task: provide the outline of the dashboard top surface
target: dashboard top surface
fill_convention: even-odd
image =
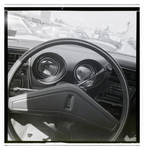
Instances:
[[[20,40],[16,41],[18,40],[9,40],[8,45],[8,53],[18,53],[22,54],[26,51],[29,50],[34,47],[41,43],[42,42],[36,41]],[[108,51],[108,52],[113,58],[117,60],[120,65],[125,68],[130,68],[128,69],[136,70],[136,57],[131,56],[127,55],[126,55],[112,51]],[[69,46],[63,45],[65,46],[59,46],[59,50],[61,48],[63,52],[65,50],[69,52],[70,53],[81,53],[83,50],[83,55],[87,55],[89,53],[90,56],[93,52],[92,53],[84,48],[78,47],[80,48],[75,48],[77,47],[70,45],[72,46],[67,45]]]

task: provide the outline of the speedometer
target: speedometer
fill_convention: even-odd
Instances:
[[[60,67],[58,62],[52,58],[48,57],[44,57],[46,58],[41,59],[38,64],[38,70],[39,74],[43,77],[50,78],[48,77],[55,76],[57,74],[58,74]]]
[[[48,53],[44,53],[35,58],[34,63],[33,61],[33,66],[32,68],[33,74],[36,80],[35,79],[36,83],[38,80],[38,84],[40,83],[44,84],[49,85],[53,84],[59,81],[66,73],[66,63],[62,57],[57,54],[49,52]]]

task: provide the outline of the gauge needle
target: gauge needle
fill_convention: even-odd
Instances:
[[[102,73],[106,71],[105,68],[102,68],[100,71],[89,78],[83,81],[76,85],[80,86],[93,78]]]
[[[94,75],[87,79],[76,85],[80,86],[93,78],[107,71],[112,71],[112,68],[110,64],[106,64],[104,68],[103,68],[98,72]]]

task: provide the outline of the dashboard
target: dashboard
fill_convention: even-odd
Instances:
[[[41,89],[58,84],[65,82],[72,83],[72,84],[81,85],[84,91],[96,101],[105,108],[112,114],[119,119],[121,112],[122,101],[123,103],[122,90],[121,85],[117,76],[113,68],[106,79],[105,74],[99,76],[95,76],[98,72],[102,70],[108,62],[102,57],[94,52],[82,47],[71,45],[63,45],[61,46],[55,46],[48,49],[43,50],[33,56],[26,62],[23,65],[17,72],[14,78],[10,88],[10,97],[18,94],[23,93],[29,89]],[[126,55],[111,52],[112,57],[116,59],[122,68],[126,77],[128,84],[131,108],[136,105],[136,58]],[[24,52],[29,49],[19,47],[9,46],[8,53],[8,71],[14,63]]]

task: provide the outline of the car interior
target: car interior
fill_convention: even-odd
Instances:
[[[5,60],[6,76],[5,113],[5,143],[17,142],[36,142],[40,143],[51,142],[82,143],[139,143],[139,88],[139,34],[139,8],[136,7],[132,8],[95,8],[73,8],[62,7],[50,8],[41,8],[41,11],[51,11],[51,16],[54,11],[64,12],[67,11],[77,12],[81,11],[86,13],[91,11],[96,13],[105,12],[133,12],[135,15],[135,29],[136,43],[135,56],[131,55],[131,45],[125,42],[121,49],[120,47],[113,51],[109,46],[108,51],[105,47],[110,45],[111,43],[104,45],[104,41],[100,46],[100,42],[93,38],[87,41],[87,40],[71,38],[59,38],[46,40],[46,41],[24,39],[16,37],[17,32],[11,29],[12,35],[10,35],[7,22],[5,25],[5,32],[6,36],[5,41]],[[30,8],[19,8],[5,7],[5,20],[8,20],[8,12],[27,12]],[[130,49],[130,54],[122,53],[126,49]],[[100,21],[101,17],[99,13],[99,19],[95,19],[95,24]],[[26,20],[29,20],[22,14],[16,17],[22,17]],[[115,16],[113,16],[108,19],[112,22]],[[39,8],[34,8],[35,11],[40,11]],[[33,18],[32,22],[36,23]],[[87,32],[88,28],[89,27],[85,27]],[[133,29],[133,25],[129,27]],[[88,31],[92,31],[91,27]],[[80,27],[84,29],[83,25]],[[113,34],[110,30],[109,33]]]

